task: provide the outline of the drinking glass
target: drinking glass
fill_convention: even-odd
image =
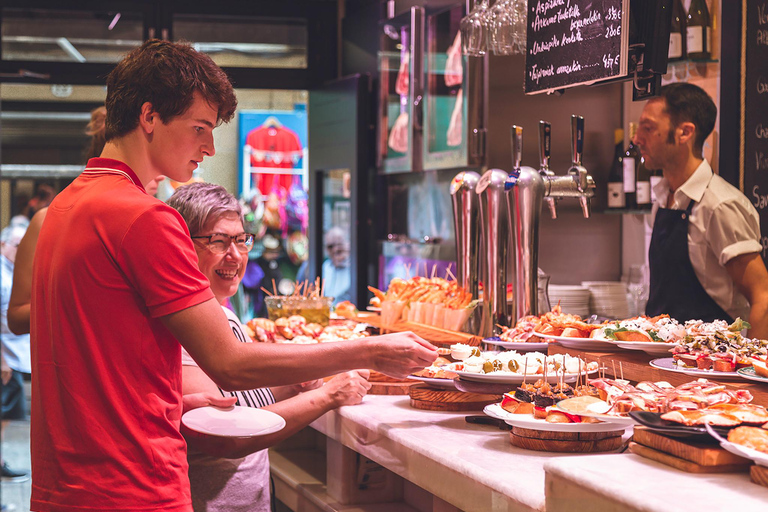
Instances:
[[[647,269],[646,265],[630,265],[627,281],[627,287],[631,300],[632,314],[636,316],[644,313],[645,305],[648,299],[649,287]]]
[[[460,26],[463,54],[470,56],[482,56],[486,54],[488,46],[488,29],[486,23],[486,13],[488,9],[489,0],[478,0],[470,13],[461,20]]]
[[[515,21],[514,0],[498,0],[487,12],[486,18],[489,33],[488,42],[491,51],[496,55],[510,55],[514,52],[515,34]]]
[[[527,42],[526,36],[527,32],[527,0],[512,0],[512,9],[514,13],[514,41],[513,45],[515,53],[525,54],[526,50]]]

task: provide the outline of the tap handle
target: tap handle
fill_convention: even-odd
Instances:
[[[519,169],[521,166],[523,142],[523,127],[512,124],[511,131],[512,159],[514,169]]]
[[[541,120],[540,119],[539,126],[540,161],[541,169],[544,170],[549,170],[549,165],[551,153],[551,123]]]
[[[583,145],[584,137],[584,119],[582,116],[572,115],[571,120],[572,148],[572,160],[574,165],[580,166],[582,162]]]

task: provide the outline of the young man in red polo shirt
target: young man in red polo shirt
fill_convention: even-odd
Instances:
[[[209,58],[186,45],[151,40],[129,54],[107,78],[107,143],[100,158],[90,160],[84,172],[52,202],[41,230],[34,261],[31,323],[33,371],[31,444],[32,452],[32,511],[191,511],[185,443],[179,431],[182,410],[180,342],[220,387],[233,390],[294,383],[356,368],[371,368],[400,377],[435,360],[436,351],[414,335],[379,337],[363,343],[345,342],[312,346],[289,346],[238,343],[197,264],[196,254],[184,222],[177,212],[146,193],[143,187],[160,174],[185,183],[203,158],[214,154],[213,128],[233,117],[237,101],[226,75]],[[216,403],[216,399],[202,396],[193,405]]]

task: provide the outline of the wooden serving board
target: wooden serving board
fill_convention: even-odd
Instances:
[[[580,453],[591,453],[617,450],[622,444],[622,431],[600,432],[555,432],[535,430],[518,427],[513,427],[510,433],[510,441],[512,445],[529,450],[555,452]]]
[[[481,410],[488,404],[499,402],[502,398],[501,395],[496,395],[469,393],[451,390],[436,390],[422,383],[418,383],[410,387],[408,393],[410,397],[410,403],[411,407],[424,410],[447,411],[470,411]]]
[[[763,486],[768,487],[768,467],[758,465],[754,465],[750,467],[750,475],[752,482]]]
[[[695,463],[634,442],[630,442],[629,447],[631,452],[641,456],[664,464],[679,470],[690,473],[723,473],[746,472],[750,465],[741,464],[706,466]]]
[[[409,395],[409,389],[417,383],[416,381],[405,381],[403,382],[372,382],[372,387],[368,390],[368,394],[375,395]]]
[[[717,444],[698,443],[665,436],[640,426],[636,426],[634,430],[633,441],[637,443],[661,452],[704,466],[750,465],[751,461],[726,451]]]

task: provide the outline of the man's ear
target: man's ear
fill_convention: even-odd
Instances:
[[[682,122],[677,128],[679,136],[679,141],[684,144],[694,140],[696,128],[692,122]]]
[[[155,112],[151,103],[146,101],[141,108],[139,120],[139,125],[146,134],[152,134],[159,119],[159,114]]]

